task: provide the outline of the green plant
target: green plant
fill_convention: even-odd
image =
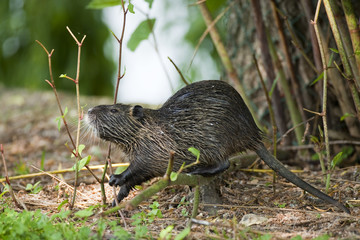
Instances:
[[[7,193],[8,191],[9,193],[9,185],[7,184],[5,184],[5,186],[0,195],[0,200],[3,196],[3,195]]]
[[[112,221],[108,223],[111,231],[113,232],[113,235],[119,239],[129,239],[131,238],[131,234],[124,229],[123,227],[119,226],[117,222],[116,221]]]
[[[135,226],[135,237],[136,239],[145,238],[150,238],[151,236],[148,232],[147,224],[151,223],[157,218],[162,218],[162,214],[160,210],[159,208],[158,210],[159,204],[159,203],[155,201],[149,206],[152,210],[147,213],[143,212],[144,211],[135,214],[130,218],[134,221],[130,224],[134,226]]]
[[[42,188],[40,185],[39,187],[40,181],[39,181],[33,185],[29,183],[27,185],[25,189],[25,190],[30,192],[31,194],[35,194],[39,193],[42,189]]]
[[[188,148],[189,153],[190,152],[196,157],[196,161],[192,163],[188,164],[190,165],[185,165],[185,161],[177,172],[171,172],[170,176],[170,180],[172,181],[176,181],[177,178],[179,173],[180,173],[185,169],[193,166],[197,164],[199,164],[200,160],[200,151],[197,149],[193,147]]]
[[[281,208],[285,208],[286,207],[286,203],[282,203],[282,204],[277,202],[273,203],[278,207]]]
[[[18,162],[15,164],[15,168],[14,170],[17,175],[29,174],[28,173],[30,172],[28,167],[25,162],[24,162],[22,158],[20,158]]]
[[[61,129],[61,123],[66,116],[68,112],[68,108],[66,107],[65,106],[64,113],[60,116],[55,118],[55,120],[57,123],[58,131],[62,130]]]
[[[177,207],[178,209],[182,207],[188,205],[188,202],[185,202],[186,198],[184,195],[180,201],[179,205]],[[188,217],[189,215],[189,214],[188,210],[184,207],[185,208],[182,208],[181,213],[182,216],[184,217]]]
[[[159,205],[159,203],[155,201],[149,206],[151,209],[152,210],[147,213],[143,212],[140,212],[136,214],[135,214],[130,218],[134,220],[132,223],[132,225],[137,226],[135,225],[151,223],[156,219],[154,218],[162,218],[162,214],[160,209],[158,209]]]
[[[7,207],[0,215],[0,238],[5,240],[10,239],[84,239],[96,239],[91,233],[91,229],[88,227],[77,227],[75,223],[67,220],[70,213],[69,211],[63,211],[50,218],[43,214],[39,210],[31,212],[29,211],[18,212]]]

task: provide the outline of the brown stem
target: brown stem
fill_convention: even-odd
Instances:
[[[53,90],[57,103],[61,116],[64,116],[64,112],[63,112],[59,97],[58,96],[55,83],[54,80],[52,70],[52,63],[51,58],[54,51],[54,48],[50,53],[40,41],[36,40],[36,41],[43,49],[47,54],[48,58],[48,62],[50,78],[51,82],[49,80],[45,80],[51,87]],[[73,149],[76,149],[76,145],[73,139],[68,126],[66,119],[63,117],[62,119],[66,130],[73,147]],[[101,181],[99,179],[92,170],[87,165],[85,166],[95,179],[99,182]],[[85,38],[85,35],[82,41],[83,42]],[[72,152],[72,150],[69,151]],[[78,43],[77,39],[76,40]]]
[[[228,10],[229,10],[232,4],[230,4],[230,6],[226,7],[211,23],[206,29],[203,33],[199,39],[194,51],[193,55],[190,61],[187,71],[190,69],[194,59],[199,49],[201,44],[209,33],[210,31],[215,25],[224,15]],[[199,4],[200,4],[200,2],[196,3]]]
[[[276,158],[277,154],[277,127],[273,109],[269,93],[266,86],[263,78],[255,55],[253,55],[253,60],[255,64],[258,74],[260,78],[261,83],[268,105],[271,122],[273,130],[273,147],[274,149],[273,154]]]
[[[9,191],[10,195],[12,198],[16,206],[20,208],[21,206],[16,198],[15,194],[12,188],[8,175],[7,167],[5,158],[3,144],[0,144],[0,150],[2,158],[5,174],[6,183],[8,184]],[[25,205],[23,204],[25,210],[27,210]]]
[[[355,82],[357,88],[360,89],[360,75],[357,63],[355,58],[356,54],[354,53],[353,46],[351,41],[356,39],[351,39],[351,32],[344,16],[343,13],[339,7],[338,2],[333,0],[329,0],[331,10],[332,10],[335,20],[341,39],[343,47],[345,51],[343,54],[345,55],[349,64],[349,69]]]
[[[313,57],[316,67],[317,71],[316,71],[319,75],[322,71],[322,67],[321,58],[319,47],[319,46],[314,28],[313,24],[311,23],[311,19],[312,19],[314,15],[314,11],[311,0],[301,0],[301,3],[303,7],[305,15],[306,15],[306,20],[307,20],[309,24],[310,40],[311,38],[312,47]]]
[[[117,103],[117,99],[119,86],[120,81],[124,75],[121,75],[122,52],[122,47],[123,39],[125,31],[126,17],[128,10],[129,9],[125,9],[125,6],[123,0],[121,2],[121,7],[123,11],[123,21],[122,30],[121,34],[120,39],[113,33],[113,35],[118,42],[119,44],[119,49],[118,70],[117,79],[113,103],[115,104]],[[109,143],[108,150],[104,172],[106,172],[108,166],[111,175],[113,174],[111,162],[111,143]],[[114,198],[116,205],[118,205],[118,202],[116,192],[116,188],[117,187],[113,186],[113,190]],[[105,206],[106,202],[106,196],[104,191],[104,187],[102,187],[102,193],[103,197],[102,198],[104,202],[103,203]],[[102,180],[101,184],[104,185],[105,178],[105,174],[103,174]],[[126,224],[125,220],[124,223]]]
[[[249,109],[253,117],[255,122],[260,129],[262,129],[261,125],[248,97],[246,96],[245,90],[241,84],[239,79],[224,45],[222,41],[219,33],[216,27],[213,23],[214,22],[211,15],[209,10],[205,2],[203,2],[198,5],[200,10],[208,29],[214,45],[220,58],[229,78],[229,80],[235,88],[241,95],[245,103]]]
[[[174,157],[175,153],[174,151],[170,151],[170,154],[168,166],[165,174],[164,179],[169,181],[170,179],[170,175],[173,169],[174,161]]]
[[[64,116],[64,114],[60,101],[56,88],[56,87],[53,76],[52,69],[52,62],[51,58],[54,51],[54,48],[49,54],[49,52],[45,47],[40,41],[36,40],[36,41],[44,50],[47,54],[48,58],[48,62],[50,78],[51,83],[47,80],[46,80],[52,88],[55,96],[60,113],[61,116]],[[64,125],[70,140],[75,150],[76,146],[69,129],[67,122],[65,118],[62,118]]]
[[[188,81],[187,81],[180,70],[170,57],[168,57],[169,60],[173,65],[179,74],[181,78],[181,80],[186,84],[184,85],[189,85]]]
[[[323,116],[322,116],[324,132],[325,145],[326,149],[326,155],[328,168],[330,168],[330,154],[329,139],[328,134],[327,115],[326,117],[327,109],[327,67],[327,63],[325,54],[319,29],[317,22],[322,0],[319,0],[317,6],[313,23],[317,37],[318,40],[322,63],[324,73],[323,82],[323,93],[322,112]],[[326,192],[328,192],[329,188],[329,184],[330,176],[328,173],[326,184]]]
[[[75,147],[76,151],[75,150],[76,163],[75,178],[74,185],[74,189],[72,201],[70,204],[70,208],[73,208],[74,204],[75,204],[77,187],[78,183],[79,169],[78,170],[79,162],[81,157],[79,153],[80,132],[82,115],[80,102],[79,81],[80,70],[81,56],[81,48],[84,41],[86,37],[86,35],[84,35],[80,43],[68,26],[66,28],[75,41],[78,47],[77,66],[75,82],[76,88],[77,105],[78,119],[77,131]]]
[[[357,114],[358,119],[360,120],[360,101],[358,92],[357,88],[360,86],[356,86],[356,83],[360,82],[360,79],[356,79],[357,76],[354,76],[352,71],[349,57],[346,51],[351,51],[351,46],[345,47],[351,44],[343,44],[346,39],[346,35],[349,35],[345,31],[341,34],[338,27],[333,10],[334,3],[330,4],[330,0],[324,0],[324,4],[325,8],[330,24],[331,29],[337,46],[341,61],[343,65],[346,77],[348,81],[349,87],[350,87]]]
[[[360,29],[357,18],[356,17],[353,5],[352,6],[351,0],[342,0],[343,11],[344,11],[350,35],[352,41],[353,51],[354,53],[358,71],[360,71]]]
[[[118,70],[117,81],[115,90],[114,99],[114,104],[118,103],[117,102],[117,99],[119,87],[120,80],[125,76],[121,74],[122,52],[122,48],[123,40],[125,32],[126,20],[126,16],[128,12],[128,8],[125,9],[125,5],[123,0],[121,0],[121,5],[123,13],[123,22],[121,36],[119,40],[114,33],[114,35],[117,40],[119,44],[119,51]],[[113,174],[111,162],[111,143],[109,143],[108,152],[107,158],[104,170],[104,173],[102,177],[101,185],[102,193],[103,197],[102,197],[104,205],[106,204],[106,198],[104,184],[105,178],[105,174],[107,170],[108,165],[111,176]],[[113,186],[114,199],[117,207],[119,205],[117,198],[116,192],[116,188],[117,187]],[[125,228],[127,227],[125,219],[123,214],[121,210],[119,209],[118,213],[123,221]]]
[[[114,104],[116,104],[117,100],[119,85],[121,78],[125,75],[121,75],[121,71],[122,55],[122,45],[125,31],[126,21],[126,16],[128,11],[127,7],[125,10],[125,6],[123,0],[121,0],[122,7],[123,13],[123,22],[122,31],[120,39],[116,38],[119,44],[119,58],[118,63],[119,61],[118,68],[118,74],[116,86],[114,100]],[[111,165],[110,166],[111,168]]]
[[[275,79],[274,68],[269,49],[269,45],[267,39],[264,22],[262,17],[260,1],[258,0],[251,0],[252,8],[254,15],[255,24],[257,36],[260,46],[262,62],[268,79],[268,86],[271,87]],[[279,129],[280,134],[284,134],[286,131],[285,115],[282,107],[280,93],[276,86],[273,92],[272,98],[274,109],[277,125]]]
[[[288,46],[283,27],[278,14],[276,5],[275,0],[271,0],[271,5],[273,14],[278,31],[279,37],[280,37],[280,41],[286,61],[288,69],[290,74],[291,86],[292,86],[291,91],[294,94],[298,109],[303,109],[303,105],[301,97],[302,88],[300,86],[299,88],[298,80],[296,77],[294,68],[289,51]],[[305,115],[303,111],[299,111],[302,117],[302,122],[306,119]]]

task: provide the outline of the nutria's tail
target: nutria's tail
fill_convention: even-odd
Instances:
[[[307,183],[301,179],[296,175],[290,171],[279,161],[270,154],[267,150],[263,144],[262,144],[258,150],[256,150],[257,155],[271,168],[280,175],[285,178],[292,183],[306,191],[328,203],[332,204],[337,207],[349,214],[350,214],[350,212],[348,208],[347,208],[339,202],[317,189]]]

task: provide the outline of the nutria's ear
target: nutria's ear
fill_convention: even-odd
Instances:
[[[140,120],[144,117],[144,113],[143,108],[142,106],[137,105],[133,107],[131,111],[131,114],[135,119]]]

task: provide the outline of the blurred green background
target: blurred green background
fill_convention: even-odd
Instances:
[[[87,84],[82,84],[80,89],[82,93],[94,95],[111,95],[113,90],[111,82],[116,66],[110,56],[106,56],[104,49],[105,40],[112,35],[101,19],[101,11],[90,10],[85,8],[89,1],[75,1],[69,0],[51,1],[1,0],[0,5],[0,84],[10,87],[21,87],[29,89],[50,89],[44,79],[49,79],[49,72],[46,53],[34,40],[38,40],[43,43],[48,50],[55,49],[52,59],[54,77],[58,88],[74,91],[74,86],[72,82],[66,79],[57,80],[60,74],[64,73],[75,78],[76,67],[77,45],[64,27],[68,26],[79,39],[87,34],[86,43],[82,50],[81,67],[81,77],[86,80]]]
[[[49,73],[47,57],[44,51],[34,40],[39,40],[49,51],[54,48],[55,52],[52,57],[52,69],[57,88],[69,91],[74,91],[74,86],[72,82],[66,79],[57,79],[61,73],[75,78],[76,70],[77,45],[67,31],[66,26],[70,28],[79,40],[85,35],[87,36],[82,49],[80,78],[82,83],[80,88],[81,94],[92,95],[113,95],[117,69],[117,46],[112,43],[114,39],[111,33],[114,29],[105,23],[103,12],[99,10],[86,8],[90,0],[75,1],[67,0],[58,1],[20,0],[1,0],[0,7],[0,85],[30,89],[50,89],[44,80],[49,78]],[[156,25],[159,33],[158,42],[166,41],[166,35],[173,31],[175,25],[182,28],[176,37],[185,45],[181,46],[175,44],[175,48],[180,48],[186,55],[174,60],[185,73],[189,81],[220,77],[221,65],[209,36],[206,37],[199,50],[198,55],[189,71],[185,72],[188,67],[194,48],[205,29],[205,24],[196,6],[190,6],[191,1],[183,1],[181,10],[188,16],[186,20],[171,18],[172,12],[180,3],[162,2],[155,2],[162,5],[162,13],[151,11],[151,5],[146,4],[147,9],[143,9],[145,13],[135,8],[135,14],[144,20],[149,11],[158,18],[169,19],[166,23],[160,24],[158,19]],[[211,11],[215,13],[224,8],[226,1],[209,1],[208,5]],[[161,45],[163,52],[163,60],[166,64],[166,70],[176,72],[173,66],[168,63],[167,56],[175,57],[165,47]],[[151,38],[146,47],[154,52],[154,44]],[[177,73],[172,75],[173,81],[180,82],[180,78]],[[125,34],[127,38],[133,33],[127,28]],[[125,62],[122,71],[133,62]],[[138,6],[148,1],[133,2]],[[128,16],[128,26],[131,22],[131,16]],[[225,28],[220,28],[222,33],[225,34]],[[126,41],[122,47],[127,48]],[[209,62],[213,61],[206,70]],[[142,65],[139,70],[147,66]],[[155,55],[154,60],[159,61]],[[160,71],[167,71],[161,68]],[[129,71],[126,76],[129,77]],[[173,85],[178,88],[177,84]],[[222,24],[221,20],[218,24]]]

